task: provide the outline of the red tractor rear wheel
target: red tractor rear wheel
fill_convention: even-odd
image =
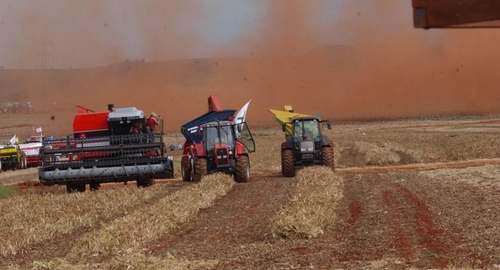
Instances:
[[[237,183],[238,182],[249,182],[250,180],[250,168],[249,157],[245,155],[240,155],[236,161],[236,172],[234,176]]]
[[[291,149],[283,149],[281,153],[282,173],[285,177],[291,177],[295,176],[295,169],[293,153]]]

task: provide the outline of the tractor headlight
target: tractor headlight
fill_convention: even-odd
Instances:
[[[313,152],[314,150],[314,142],[312,141],[304,141],[306,142],[301,142],[300,146],[301,152]]]

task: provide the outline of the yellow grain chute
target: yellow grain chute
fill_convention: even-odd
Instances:
[[[291,105],[285,105],[283,110],[277,110],[269,109],[269,111],[273,114],[274,114],[276,120],[281,126],[286,125],[286,131],[285,131],[287,136],[292,134],[292,124],[291,119],[295,117],[312,117],[312,115],[305,114],[299,113],[295,113]]]

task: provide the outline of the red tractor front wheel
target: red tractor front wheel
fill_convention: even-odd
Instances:
[[[234,176],[237,183],[238,182],[249,182],[250,180],[250,168],[249,157],[245,155],[240,155],[236,161],[236,172]]]
[[[192,169],[190,165],[191,165],[190,157],[188,156],[183,156],[181,160],[181,170],[182,180],[185,181],[189,181],[193,180],[191,178]]]
[[[193,174],[193,181],[198,182],[201,180],[202,176],[207,175],[207,170],[208,162],[206,158],[198,158],[195,163],[195,168]]]

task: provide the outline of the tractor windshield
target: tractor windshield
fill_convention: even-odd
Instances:
[[[320,136],[319,129],[320,122],[316,119],[304,120],[305,119],[301,120],[298,120],[294,121],[294,137],[297,138],[304,136],[309,136],[313,138]]]
[[[217,143],[223,143],[227,145],[229,150],[234,149],[234,139],[231,125],[228,125],[224,126],[212,126],[206,127],[204,132],[205,136],[205,143],[209,151],[214,149],[214,145]]]

